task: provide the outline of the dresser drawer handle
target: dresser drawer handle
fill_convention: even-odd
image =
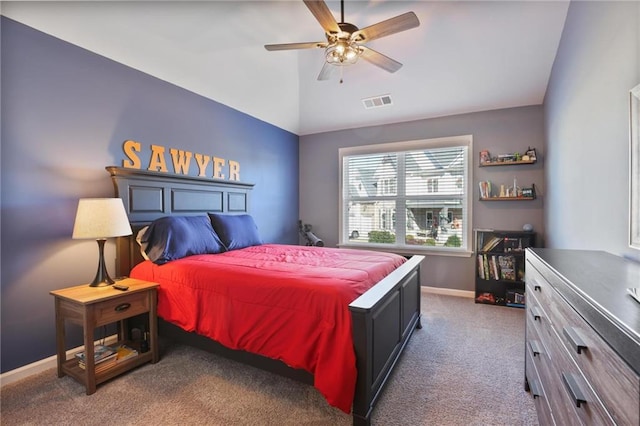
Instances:
[[[541,316],[540,312],[537,307],[532,307],[530,311],[534,321],[539,320],[540,320]]]
[[[534,357],[535,357],[541,354],[542,352],[539,345],[538,341],[534,340],[530,340],[529,343],[530,348]]]
[[[581,338],[577,332],[573,327],[564,327],[563,330],[564,335],[566,336],[573,347],[574,347],[578,354],[581,354],[582,350],[586,350],[589,348],[586,344]]]
[[[571,397],[575,401],[576,407],[580,408],[582,404],[586,404],[587,402],[586,398],[583,393],[580,387],[576,378],[573,374],[563,372],[562,377],[565,385]]]
[[[131,307],[131,304],[129,303],[123,303],[118,305],[113,309],[117,312],[123,312],[127,310]]]
[[[534,291],[541,292],[541,286],[534,281],[533,283],[533,287]]]
[[[530,382],[530,387],[531,393],[534,399],[539,398],[537,397],[543,396],[543,393],[539,384],[537,380],[534,380]]]

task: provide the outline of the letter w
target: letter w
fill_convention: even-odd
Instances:
[[[190,160],[192,156],[192,152],[179,150],[172,148],[170,150],[174,169],[174,173],[179,174],[188,175],[189,170]]]

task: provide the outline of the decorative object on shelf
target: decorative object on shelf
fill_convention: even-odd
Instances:
[[[481,165],[486,164],[491,162],[491,158],[490,153],[488,150],[481,150],[479,156],[480,154],[480,163]]]
[[[531,161],[535,162],[537,159],[536,152],[535,148],[528,147],[526,153],[525,151],[525,156],[527,156],[529,161]]]
[[[523,227],[523,231],[528,232],[532,232],[533,230],[533,225],[531,224],[524,224]]]
[[[491,197],[492,193],[491,186],[491,182],[489,181],[481,181],[483,182],[479,182],[480,196],[481,199],[486,199]]]
[[[132,232],[129,221],[121,198],[93,198],[91,199],[80,199],[78,205],[72,237],[74,239],[96,239],[99,250],[99,258],[98,267],[95,278],[90,285],[92,287],[105,286],[114,284],[114,280],[109,275],[105,264],[104,255],[104,245],[107,238],[131,235]]]

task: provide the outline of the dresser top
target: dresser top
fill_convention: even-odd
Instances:
[[[627,288],[640,286],[640,264],[603,251],[533,248],[528,249],[529,258],[534,264],[539,261],[562,279],[567,288],[556,288],[572,305],[577,312],[587,320],[606,341],[621,353],[627,353],[634,359],[626,359],[638,371],[637,361],[640,357],[640,304],[627,292]],[[616,326],[611,328],[607,322]]]

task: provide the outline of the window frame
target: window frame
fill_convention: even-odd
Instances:
[[[461,135],[456,136],[384,143],[378,144],[339,148],[339,198],[338,202],[339,208],[339,234],[338,243],[339,247],[390,251],[402,254],[433,254],[451,256],[470,257],[473,253],[472,211],[473,201],[473,135]],[[464,240],[465,244],[461,247],[420,246],[416,245],[400,244],[353,243],[348,240],[348,230],[344,229],[347,219],[348,211],[345,206],[344,186],[345,180],[345,157],[357,155],[370,155],[390,153],[408,152],[412,151],[455,147],[466,146],[466,159],[465,178],[466,186],[462,198],[463,206],[467,214],[464,232]],[[379,201],[400,199],[406,201],[407,197],[399,191],[405,189],[399,178],[397,184],[399,190],[397,195],[392,197],[376,197]],[[406,209],[401,212],[396,210],[396,216],[401,217],[406,214]],[[404,219],[397,226],[404,226]]]

